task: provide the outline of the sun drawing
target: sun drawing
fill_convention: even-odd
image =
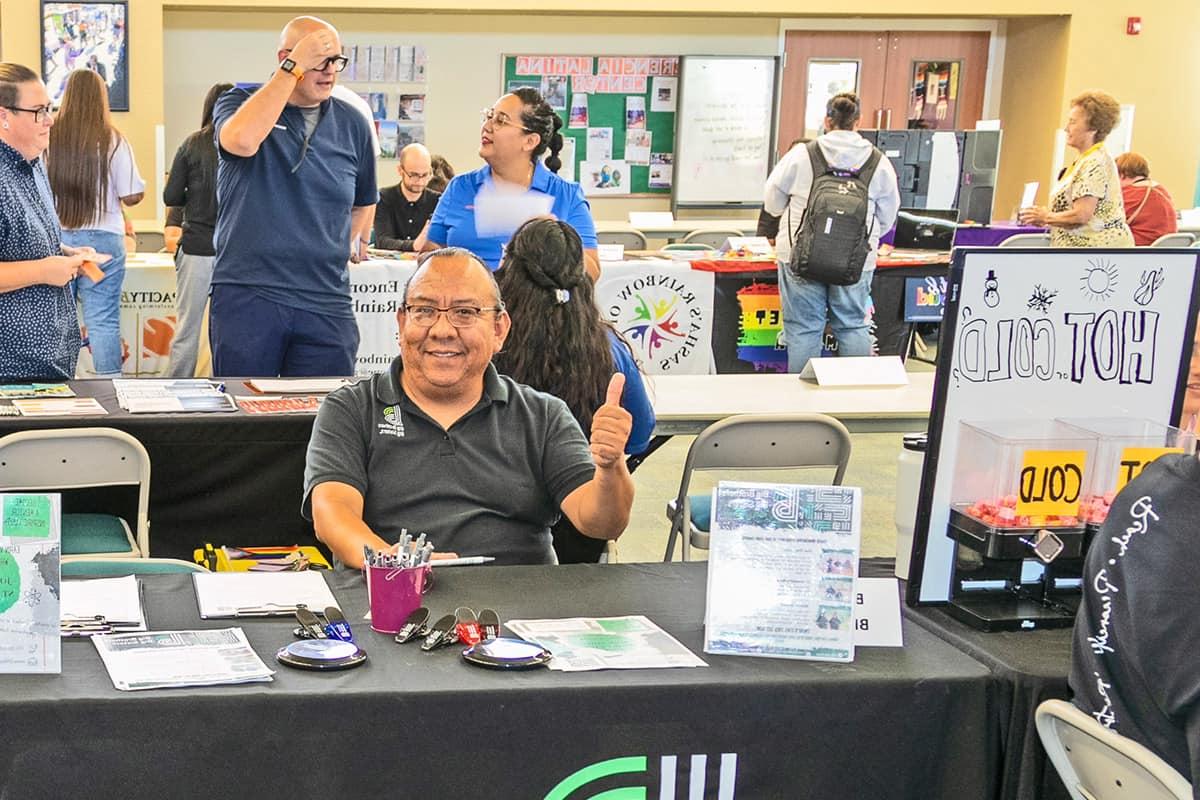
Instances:
[[[1112,297],[1118,282],[1118,273],[1115,263],[1102,259],[1097,260],[1089,260],[1088,267],[1081,278],[1081,291],[1089,300],[1106,300]]]

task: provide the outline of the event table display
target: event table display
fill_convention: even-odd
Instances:
[[[705,564],[444,568],[425,601],[438,616],[459,606],[495,608],[503,619],[644,614],[708,663],[708,667],[563,673],[541,670],[510,673],[467,666],[453,647],[428,653],[372,632],[362,618],[368,605],[361,576],[353,572],[332,573],[330,584],[369,661],[347,672],[313,673],[279,667],[272,683],[123,693],[115,690],[90,642],[65,641],[63,675],[9,678],[15,688],[0,697],[0,710],[12,735],[0,739],[5,797],[33,800],[87,794],[133,798],[246,796],[578,798],[624,787],[656,797],[786,798],[874,797],[981,798],[994,796],[997,743],[988,715],[994,692],[989,670],[914,623],[904,622],[905,648],[862,648],[852,664],[712,656],[702,654],[705,574]],[[147,613],[152,630],[231,627],[231,620],[199,620],[189,576],[144,576]],[[293,618],[233,620],[269,665],[276,650],[292,640]]]

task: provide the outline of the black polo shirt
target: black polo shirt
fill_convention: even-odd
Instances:
[[[416,239],[433,213],[441,196],[438,192],[426,188],[416,201],[409,201],[404,195],[399,184],[381,190],[375,218],[375,246],[382,249],[405,251],[412,251]]]
[[[439,551],[496,557],[498,564],[555,563],[549,528],[558,520],[563,499],[595,475],[588,442],[563,401],[499,375],[489,364],[481,401],[447,430],[416,406],[400,387],[401,358],[395,358],[389,371],[331,393],[320,407],[307,453],[302,514],[311,520],[311,491],[319,482],[336,481],[355,487],[364,496],[364,520],[378,536],[392,543],[398,540],[403,527],[415,536],[425,532]]]

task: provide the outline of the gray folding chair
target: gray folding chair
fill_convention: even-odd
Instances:
[[[75,558],[122,557],[149,557],[149,530],[148,511],[150,460],[142,444],[130,434],[114,429],[100,427],[19,431],[0,438],[0,492],[51,492],[63,489],[134,485],[138,486],[138,507],[134,533],[125,519],[107,514],[77,513],[62,515],[62,552],[64,561]]]
[[[626,250],[635,250],[644,251],[649,249],[647,237],[641,231],[631,230],[629,231],[619,231],[597,232],[596,236],[599,244],[622,244]]]
[[[1051,246],[1050,241],[1050,235],[1047,233],[1028,233],[1024,234],[1016,234],[1000,242],[997,246],[1003,248],[1033,248],[1038,247],[1047,248]]]
[[[711,512],[711,494],[688,495],[694,471],[734,471],[741,480],[746,470],[788,470],[814,468],[835,469],[831,485],[841,485],[851,452],[850,434],[841,422],[827,415],[795,413],[791,414],[752,414],[731,416],[708,427],[695,439],[686,456],[678,496],[667,504],[667,515],[671,525],[664,561],[673,560],[676,539],[682,536],[682,559],[690,561],[691,547],[708,549]]]
[[[1073,800],[1191,800],[1193,793],[1191,784],[1173,768],[1146,747],[1101,725],[1093,716],[1063,700],[1046,700],[1038,706],[1035,717],[1038,734],[1055,768],[1065,784]]]
[[[1196,235],[1188,232],[1177,232],[1163,235],[1157,238],[1150,246],[1152,247],[1175,248],[1185,248],[1192,247],[1196,242]]]
[[[686,243],[699,243],[706,244],[715,249],[719,249],[725,241],[731,237],[741,237],[746,234],[738,230],[728,229],[701,229],[693,231],[685,236],[681,242]]]

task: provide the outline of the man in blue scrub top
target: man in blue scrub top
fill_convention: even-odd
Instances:
[[[487,163],[483,168],[457,176],[448,184],[430,222],[427,250],[447,246],[464,247],[481,258],[492,271],[499,266],[503,248],[519,225],[534,216],[549,215],[573,225],[584,243],[586,268],[594,280],[599,274],[596,232],[589,205],[579,185],[556,176],[561,164],[558,154],[562,146],[561,119],[535,89],[526,87],[501,97],[491,109],[484,110],[479,154]],[[540,157],[549,150],[544,165]]]
[[[353,374],[359,337],[350,297],[348,267],[357,237],[351,233],[366,228],[378,197],[371,134],[366,120],[352,105],[331,96],[338,74],[346,65],[336,29],[315,17],[296,17],[282,30],[278,52],[279,70],[253,94],[237,88],[221,96],[213,113],[220,156],[217,191],[218,207],[210,315],[210,335],[216,376],[336,376]]]

